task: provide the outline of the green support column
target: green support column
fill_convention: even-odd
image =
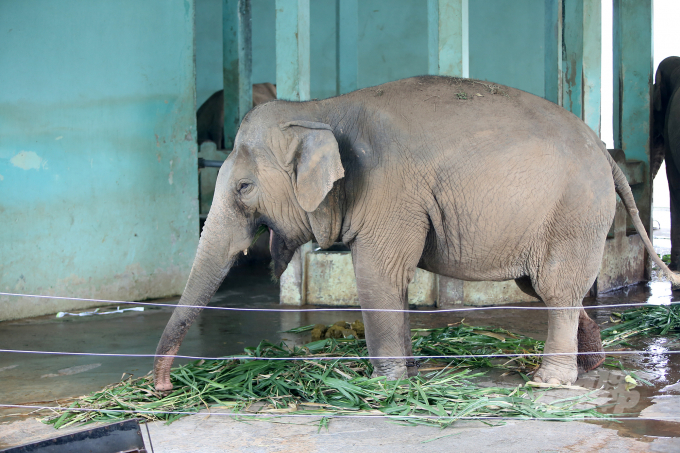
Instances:
[[[646,182],[632,186],[633,191],[643,224],[651,233],[651,205],[652,189],[649,173],[649,162],[650,104],[653,75],[653,18],[652,14],[653,0],[613,0],[613,96],[614,100],[613,119],[615,148],[624,150],[627,161],[634,160],[642,162],[646,165]]]
[[[428,0],[428,73],[435,75],[443,75],[459,77],[469,77],[469,43],[468,20],[468,0]]]
[[[336,55],[336,66],[337,76],[336,80],[337,94],[343,94],[357,90],[358,64],[358,0],[336,0],[336,18],[337,22]]]
[[[223,0],[223,76],[224,98],[224,140],[226,149],[232,149],[237,130],[241,120],[252,107],[252,46],[251,9],[250,0]]]
[[[276,68],[277,98],[295,101],[305,101],[310,99],[310,0],[276,0]],[[306,303],[306,254],[312,250],[312,242],[301,246],[295,253],[286,270],[280,278],[280,304],[302,305]]]
[[[544,63],[545,71],[544,98],[559,105],[562,105],[562,96],[563,92],[562,87],[562,0],[545,0],[545,56]]]
[[[277,97],[281,99],[302,101],[310,99],[310,0],[276,0],[276,69]]]
[[[601,133],[601,89],[602,31],[601,0],[584,0],[584,11],[583,22],[584,26],[583,49],[583,96],[582,105],[583,111],[582,118],[600,137]]]
[[[599,135],[600,131],[600,98],[601,60],[601,0],[572,0],[563,2],[562,33],[562,105],[568,110],[580,117]]]

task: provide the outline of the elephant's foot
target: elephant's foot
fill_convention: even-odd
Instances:
[[[166,357],[176,355],[180,347],[178,346],[172,348],[160,357],[156,358],[154,366],[154,387],[159,392],[166,393],[172,391],[173,387],[170,377],[171,369],[174,357]]]
[[[543,363],[533,376],[533,381],[539,383],[545,383],[553,385],[570,385],[577,380],[578,372],[575,364],[569,366],[561,364],[557,364],[548,362],[544,359]]]
[[[578,351],[577,362],[579,371],[587,372],[596,368],[604,362],[605,356],[602,344],[599,326],[582,310],[580,317],[577,336],[578,340]]]
[[[374,370],[371,377],[376,377],[385,376],[389,380],[394,380],[403,379],[417,375],[417,367],[407,367],[404,360],[382,360],[378,363],[373,362]],[[415,369],[415,373],[412,374],[411,368]]]

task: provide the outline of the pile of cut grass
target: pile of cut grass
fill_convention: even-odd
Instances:
[[[631,346],[626,340],[638,336],[662,335],[667,336],[680,336],[680,304],[673,305],[663,305],[645,306],[629,309],[622,312],[613,312],[609,321],[615,325],[606,328],[601,331],[601,335],[604,347],[609,347],[617,345],[622,345]]]
[[[283,343],[277,345],[264,341],[255,348],[246,348],[245,352],[250,359],[196,361],[173,369],[171,377],[175,390],[167,396],[155,392],[151,375],[134,379],[130,378],[87,396],[73,400],[69,410],[58,412],[43,421],[58,428],[74,424],[98,421],[109,422],[133,417],[171,422],[183,416],[204,409],[240,412],[245,416],[255,413],[262,415],[303,414],[323,416],[354,415],[379,415],[414,424],[446,426],[461,418],[476,417],[575,419],[607,417],[590,407],[580,405],[590,400],[590,394],[543,403],[538,396],[542,392],[521,386],[515,388],[481,387],[471,381],[484,374],[471,371],[479,367],[496,366],[517,369],[536,368],[543,343],[499,329],[485,329],[462,325],[428,331],[418,331],[414,337],[414,355],[458,355],[524,353],[536,353],[535,359],[531,357],[498,364],[485,357],[475,357],[450,361],[429,361],[423,364],[421,376],[397,381],[388,381],[383,377],[371,378],[372,368],[368,360],[350,358],[368,356],[365,341],[352,339],[326,339],[290,349]],[[294,357],[300,360],[255,360],[251,358],[283,358]],[[324,361],[314,360],[320,356],[332,358]],[[91,409],[82,413],[79,408]]]
[[[544,343],[506,330],[460,324],[439,329],[414,329],[413,356],[470,356],[462,358],[424,360],[419,377],[395,381],[370,377],[373,370],[369,360],[357,358],[368,356],[365,340],[328,338],[291,349],[284,343],[276,345],[264,340],[255,348],[246,348],[242,359],[197,361],[172,369],[171,378],[176,390],[166,396],[155,391],[152,377],[129,378],[86,396],[72,400],[71,410],[57,411],[43,421],[59,428],[77,423],[108,422],[131,418],[172,421],[200,410],[221,408],[247,415],[309,414],[325,417],[343,415],[381,415],[413,424],[446,426],[461,418],[478,417],[573,419],[607,417],[592,408],[585,408],[580,404],[589,401],[590,394],[544,403],[540,402],[540,393],[528,387],[506,388],[477,386],[471,381],[484,373],[472,371],[482,368],[499,368],[526,374],[538,368]],[[627,345],[626,340],[639,335],[680,334],[680,305],[635,308],[611,315],[614,326],[602,330],[603,346]],[[303,333],[315,326],[304,326],[288,332]],[[294,358],[298,360],[253,360],[253,358]],[[507,354],[524,354],[509,360],[500,357]]]

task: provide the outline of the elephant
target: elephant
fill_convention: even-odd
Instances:
[[[407,289],[417,267],[442,275],[469,281],[517,281],[540,297],[551,310],[544,359],[532,379],[549,384],[574,383],[580,370],[597,368],[604,359],[598,325],[586,315],[581,302],[598,275],[606,238],[615,213],[617,193],[621,197],[649,252],[678,289],[680,282],[657,257],[642,225],[628,181],[595,133],[581,120],[556,104],[522,91],[475,80],[433,76],[421,76],[392,82],[327,99],[298,102],[276,100],[257,106],[244,117],[237,133],[234,150],[219,170],[214,202],[207,218],[185,290],[160,338],[154,364],[155,389],[171,391],[170,369],[185,334],[203,307],[207,304],[237,258],[248,249],[260,227],[269,229],[274,276],[280,277],[298,247],[313,239],[324,249],[339,240],[350,248],[373,373],[391,380],[417,375],[417,363],[412,356]]]
[[[201,106],[197,112],[197,141],[199,146],[204,142],[209,140],[215,143],[220,149],[224,149],[225,146],[223,134],[224,122],[224,111],[223,107],[224,97],[224,91],[220,90],[211,95]],[[276,86],[270,83],[262,83],[260,84],[254,84],[252,88],[253,98],[253,106],[275,99],[276,99]]]
[[[663,60],[657,68],[653,93],[652,114],[652,141],[651,146],[652,178],[655,176],[662,162],[666,160],[666,170],[670,195],[671,221],[671,252],[670,269],[677,270],[680,263],[680,57],[672,56]]]

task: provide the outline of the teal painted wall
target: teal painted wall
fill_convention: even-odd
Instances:
[[[535,0],[469,0],[470,76],[519,88],[541,96],[544,94],[544,2]],[[363,0],[359,2],[358,73],[357,86],[361,88],[403,78],[425,74],[428,70],[427,27],[427,2],[423,0]],[[324,98],[336,95],[336,0],[313,0],[310,7],[311,25],[311,98]],[[197,0],[196,30],[197,98],[199,106],[210,94],[222,88],[221,61],[221,0]],[[269,82],[275,83],[275,0],[257,0],[252,2],[253,40],[253,83]]]
[[[197,106],[201,105],[210,95],[222,88],[222,0],[196,0],[196,78]],[[313,98],[323,98],[335,95],[335,36],[336,32],[335,9],[335,0],[313,0],[310,7],[312,40],[310,48],[312,65],[311,82],[311,92]],[[253,83],[276,83],[275,20],[275,0],[257,0],[252,2],[252,32],[253,60],[252,73]]]
[[[221,90],[223,85],[222,66],[223,47],[222,42],[222,0],[196,0],[195,12],[196,22],[196,92],[197,108],[211,95],[216,91]]]
[[[0,2],[0,129],[0,289],[5,292],[130,300],[167,296],[182,293],[198,242],[197,169],[195,137],[194,6],[191,0],[117,0],[26,0]],[[82,303],[0,297],[0,320],[50,313],[89,305]]]
[[[545,33],[544,29],[545,13],[544,1],[530,0],[469,0],[469,53],[470,77],[502,84],[524,90],[539,96],[544,96],[544,73]]]

